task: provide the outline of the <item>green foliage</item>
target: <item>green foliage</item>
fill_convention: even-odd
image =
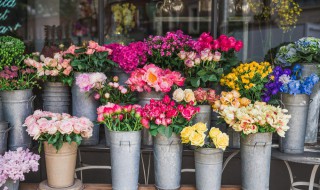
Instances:
[[[3,69],[4,66],[9,65],[20,65],[24,57],[23,56],[25,50],[25,46],[23,42],[20,40],[16,38],[9,36],[0,36],[0,69]]]
[[[44,142],[47,142],[55,147],[57,151],[58,152],[66,141],[67,143],[71,144],[73,142],[75,142],[78,146],[81,144],[82,138],[80,134],[70,133],[72,134],[62,134],[59,132],[58,132],[52,135],[48,134],[49,133],[44,134],[38,138],[39,146],[38,151],[40,154]]]

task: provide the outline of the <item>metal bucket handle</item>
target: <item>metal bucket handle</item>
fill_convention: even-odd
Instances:
[[[34,96],[30,97],[29,101],[28,99],[27,110],[29,107],[28,108],[29,104],[30,102],[31,104],[31,109],[33,109],[33,101],[35,100],[36,96],[35,94]]]
[[[174,142],[177,142],[179,144],[183,141],[180,139],[177,141],[174,140],[174,139],[170,142],[169,147],[169,153],[171,151],[171,147]]]
[[[120,146],[121,148],[124,144],[124,146],[128,146],[129,150],[130,153],[131,143],[130,141],[120,141]]]
[[[9,132],[12,128],[13,127],[10,127],[2,132],[4,132],[5,133]],[[2,131],[0,131],[1,133]]]

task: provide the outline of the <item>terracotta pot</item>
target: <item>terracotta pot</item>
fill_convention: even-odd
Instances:
[[[57,188],[63,188],[72,186],[74,183],[74,176],[76,163],[77,153],[77,144],[74,142],[70,143],[72,144],[64,143],[61,149],[57,152],[57,151],[54,146],[50,145],[46,142],[44,144],[45,157],[47,176],[48,180],[48,184],[50,187]]]

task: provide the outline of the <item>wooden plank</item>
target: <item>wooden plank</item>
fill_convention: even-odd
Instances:
[[[84,184],[84,190],[112,190],[112,188],[111,184]],[[38,186],[38,184],[22,183],[20,185],[20,190],[37,190]],[[241,188],[240,186],[228,185],[223,185],[221,189],[222,190],[241,190]],[[155,190],[157,189],[153,186],[155,185],[140,185],[139,188],[139,190]],[[194,186],[190,185],[182,185],[180,190],[196,190],[196,188]]]

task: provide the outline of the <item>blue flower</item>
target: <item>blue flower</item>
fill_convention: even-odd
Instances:
[[[285,84],[280,87],[280,92],[287,93],[289,93],[289,89],[287,84]]]
[[[295,94],[293,95],[299,94],[301,93],[300,88],[301,85],[300,82],[301,81],[293,80],[289,82],[288,85],[289,90],[289,94]]]

